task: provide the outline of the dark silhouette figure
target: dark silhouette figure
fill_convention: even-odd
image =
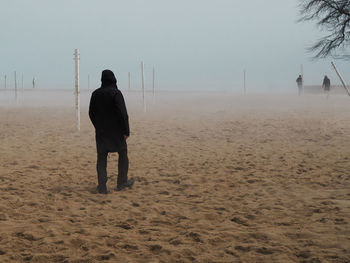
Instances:
[[[299,75],[299,76],[296,80],[298,88],[298,95],[300,96],[302,93],[303,84],[303,80],[301,75]]]
[[[109,152],[118,152],[119,156],[118,165],[118,172],[117,187],[115,190],[119,191],[126,187],[131,187],[133,183],[133,179],[128,180],[128,170],[129,162],[127,152],[127,145],[126,140],[130,135],[128,116],[124,99],[122,93],[117,87],[117,82],[113,72],[109,70],[103,70],[101,79],[102,85],[92,93],[89,109],[89,116],[95,128],[96,135],[97,157],[97,164],[98,184],[97,189],[99,193],[107,194],[107,188],[106,184],[107,180],[107,157]]]
[[[323,87],[325,91],[329,91],[330,89],[330,79],[326,76],[328,75],[325,75],[323,81]]]
[[[323,86],[322,84],[325,93],[327,93],[327,98],[329,97],[330,89],[330,84],[331,86],[330,81],[330,79],[326,76],[328,75],[325,75],[323,81]]]

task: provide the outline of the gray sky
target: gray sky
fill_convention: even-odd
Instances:
[[[252,0],[248,1],[228,0],[179,0],[175,1],[163,0],[38,0],[0,0],[0,26],[1,38],[0,60],[1,88],[5,73],[9,76],[11,85],[14,70],[24,75],[26,85],[30,85],[31,79],[35,75],[41,88],[70,88],[74,82],[74,65],[73,56],[74,48],[79,48],[81,55],[80,65],[81,83],[82,88],[87,87],[87,75],[90,74],[92,88],[99,85],[100,71],[108,67],[115,72],[120,88],[126,88],[128,71],[132,73],[132,85],[135,89],[140,86],[140,60],[145,61],[146,85],[150,89],[152,67],[155,66],[157,73],[157,87],[161,89],[188,90],[201,89],[238,91],[242,89],[243,77],[243,69],[247,69],[247,83],[249,88],[256,91],[286,91],[295,89],[295,80],[300,71],[300,64],[304,65],[305,84],[321,84],[324,74],[329,75],[333,83],[339,83],[330,65],[330,59],[316,61],[311,61],[311,54],[306,53],[305,49],[323,35],[312,23],[296,23],[298,16],[298,0]],[[350,71],[349,62],[337,61],[338,66],[346,80],[350,83]]]

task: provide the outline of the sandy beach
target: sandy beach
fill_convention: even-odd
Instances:
[[[147,112],[143,112],[140,92],[123,92],[129,112],[131,132],[128,145],[130,163],[129,176],[136,179],[134,187],[121,192],[114,192],[117,174],[117,154],[110,154],[108,161],[108,195],[95,194],[97,181],[94,131],[88,117],[89,92],[82,93],[81,132],[76,131],[72,92],[25,91],[17,104],[0,98],[0,262],[179,262],[350,262],[350,98],[337,94],[327,99],[322,95],[249,95],[245,96],[228,93],[189,93],[162,92],[154,99],[148,93]]]

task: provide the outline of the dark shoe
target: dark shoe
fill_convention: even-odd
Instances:
[[[128,180],[125,184],[119,185],[115,188],[115,191],[120,191],[127,187],[130,188],[131,188],[134,183],[134,179],[129,179],[131,180]]]
[[[108,192],[107,193],[107,189],[106,185],[99,186],[98,184],[97,189],[98,193],[103,194],[107,194]]]

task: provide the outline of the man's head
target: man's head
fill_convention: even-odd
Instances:
[[[107,70],[103,70],[102,73],[101,78],[102,86],[116,85],[117,81],[114,74],[111,70],[105,69]]]

